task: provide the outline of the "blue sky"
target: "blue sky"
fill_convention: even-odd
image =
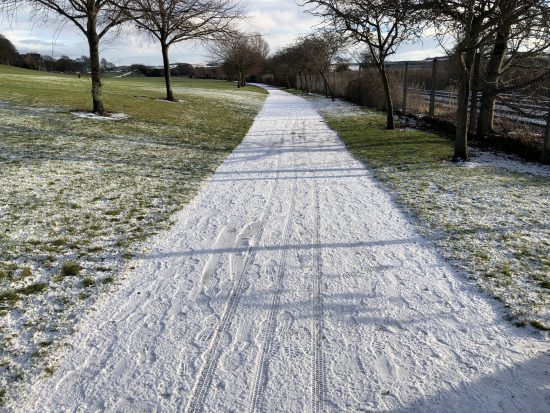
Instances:
[[[54,22],[29,24],[29,17],[32,12],[28,9],[21,9],[16,20],[10,22],[4,17],[0,22],[0,32],[13,42],[20,52],[28,52],[33,51],[56,57],[63,55],[74,57],[87,54],[87,44],[83,36],[70,23],[62,24],[58,21]],[[304,12],[304,9],[296,4],[295,0],[256,0],[249,3],[248,18],[242,24],[242,30],[262,33],[269,44],[272,51],[276,51],[295,40],[299,35],[307,33],[318,27],[320,20]],[[124,30],[118,37],[105,39],[101,45],[101,56],[118,65],[141,63],[152,65],[160,65],[162,61],[160,50],[157,44],[151,40],[130,30]],[[208,51],[198,43],[186,42],[172,47],[170,54],[171,62],[186,62],[194,64],[202,64],[209,60]],[[443,54],[432,39],[424,39],[424,41],[402,47],[391,60],[416,60]]]

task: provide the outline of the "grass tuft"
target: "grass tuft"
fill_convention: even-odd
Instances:
[[[32,276],[32,270],[31,268],[27,266],[28,267],[23,267],[20,274],[21,278],[27,278]]]
[[[70,277],[77,276],[81,270],[82,269],[80,265],[78,263],[70,261],[63,264],[61,268],[60,275],[63,277]]]
[[[44,283],[37,283],[21,288],[17,290],[20,294],[26,295],[37,294],[43,292],[47,287],[48,286]]]
[[[82,283],[83,287],[87,288],[92,286],[96,284],[95,283],[94,279],[90,277],[87,277],[83,279]]]

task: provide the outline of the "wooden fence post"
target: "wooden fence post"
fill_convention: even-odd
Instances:
[[[429,117],[433,118],[435,115],[435,101],[436,85],[437,63],[437,59],[433,59],[432,70],[432,78],[431,85],[430,100],[429,113]]]
[[[407,114],[407,104],[408,84],[408,62],[406,62],[403,83],[403,89],[402,110],[402,114],[405,115]]]
[[[469,133],[474,133],[476,129],[477,124],[478,112],[478,99],[480,70],[481,58],[481,53],[479,49],[475,54],[474,61],[470,102],[470,114],[468,130]]]

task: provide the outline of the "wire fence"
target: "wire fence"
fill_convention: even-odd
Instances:
[[[450,61],[435,59],[431,61],[388,63],[387,70],[394,110],[417,115],[426,115],[437,118],[441,117],[452,121],[457,108],[458,100],[456,76],[455,70]],[[535,82],[519,92],[498,94],[495,106],[495,117],[516,124],[532,128],[534,133],[548,133],[550,114],[550,80]],[[370,67],[362,70],[334,71],[326,75],[328,85],[335,95],[358,104],[384,110],[385,106],[384,92],[377,69]],[[329,95],[330,91],[321,76],[317,74],[303,74],[297,78],[297,87],[318,93]],[[520,76],[535,78],[537,75],[524,72]],[[475,101],[479,109],[481,96],[480,91]],[[512,72],[508,76],[517,77],[518,73]]]

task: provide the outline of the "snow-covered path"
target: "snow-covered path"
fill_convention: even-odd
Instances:
[[[116,293],[103,298],[80,326],[53,376],[36,383],[21,411],[351,412],[359,411],[424,412],[537,412],[550,411],[549,347],[541,333],[514,327],[503,319],[500,308],[443,262],[430,244],[417,235],[409,222],[361,164],[352,158],[336,135],[305,100],[278,90],[273,90],[244,141],[211,178],[194,201],[178,214],[174,228],[156,238],[150,253],[140,258]]]

